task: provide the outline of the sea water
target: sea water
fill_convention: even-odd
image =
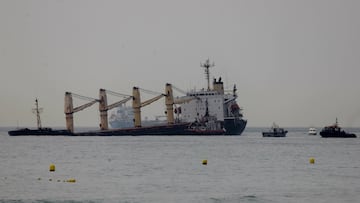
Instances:
[[[301,202],[333,203],[346,202],[360,202],[360,138],[325,138],[307,135],[307,129],[290,129],[286,138],[263,138],[259,128],[247,128],[242,136],[142,136],[104,137],[24,136],[18,137],[8,136],[6,130],[0,131],[0,202],[106,202],[133,203],[152,202],[156,203],[181,202],[208,202],[212,203],[233,202],[278,202],[282,203]],[[54,173],[49,171],[50,164],[54,164],[56,168]],[[316,159],[314,165],[309,162],[310,158]],[[360,129],[354,129],[359,137]],[[202,160],[207,160],[207,165],[202,164]],[[74,178],[76,182],[66,182]]]

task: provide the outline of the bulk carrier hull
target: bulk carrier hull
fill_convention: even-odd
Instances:
[[[114,129],[110,130],[96,131],[74,133],[75,136],[176,136],[176,135],[180,136],[184,136],[207,135],[225,135],[225,130],[195,130],[189,128],[190,123],[180,123],[178,124],[162,125],[131,128]]]
[[[168,125],[163,125],[151,126],[126,128],[106,130],[92,131],[72,133],[67,130],[53,130],[48,128],[44,129],[22,129],[10,131],[7,133],[11,136],[204,136],[227,135],[241,135],[246,126],[246,120],[238,119],[227,119],[224,123],[225,130],[198,130],[189,128],[190,123],[183,123]]]
[[[205,136],[228,135],[241,135],[245,128],[248,121],[241,119],[226,119],[224,122],[224,130],[218,130],[220,129],[212,130],[198,130],[189,128],[191,123],[182,123],[167,125],[161,125],[151,126],[126,128],[116,129],[97,131],[81,132],[72,134],[75,136]]]
[[[225,119],[224,122],[224,127],[226,131],[225,134],[228,135],[241,135],[245,128],[247,124],[247,120],[245,120],[237,118],[232,118],[230,119]]]

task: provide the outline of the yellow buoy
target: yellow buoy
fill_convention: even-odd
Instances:
[[[66,182],[73,183],[75,183],[77,181],[73,178],[68,179]]]
[[[202,161],[203,166],[204,165],[207,165],[207,160],[206,159]]]
[[[309,160],[310,165],[311,164],[314,164],[315,162],[315,158],[311,157]]]
[[[55,165],[54,164],[50,164],[49,169],[50,172],[54,172],[55,170]]]

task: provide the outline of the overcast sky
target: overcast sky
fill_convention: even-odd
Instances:
[[[36,96],[44,110],[42,117],[43,126],[65,126],[64,105],[64,93],[68,91],[97,99],[99,87],[130,95],[133,86],[160,92],[164,92],[165,82],[184,90],[206,87],[204,72],[199,64],[208,58],[217,65],[211,69],[211,78],[221,76],[229,89],[236,83],[238,90],[238,101],[248,122],[248,126],[270,126],[274,121],[283,127],[298,126],[322,126],[334,123],[336,116],[343,127],[360,127],[360,0],[227,0],[180,0],[100,0],[0,0],[0,94],[0,126],[36,126],[35,115],[31,112]],[[75,114],[75,126],[99,126],[98,105]],[[164,114],[163,99],[143,109],[143,118]],[[120,99],[109,95],[109,103]],[[153,97],[144,93],[141,100]],[[75,105],[87,102],[74,99]]]

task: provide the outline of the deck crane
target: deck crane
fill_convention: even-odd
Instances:
[[[83,96],[69,92],[65,92],[65,99],[64,112],[66,116],[66,129],[73,133],[74,132],[74,128],[73,113],[75,113],[85,109],[91,106],[97,102],[99,102],[99,100],[84,96]],[[80,99],[86,100],[90,100],[90,102],[74,108],[73,105],[73,101],[72,96],[74,96]]]
[[[134,126],[137,127],[141,127],[141,108],[146,106],[158,100],[164,96],[166,96],[165,94],[161,94],[155,97],[143,102],[141,102],[140,94],[140,88],[138,87],[133,87],[133,100],[132,105],[134,113]],[[146,91],[150,93],[155,93],[150,91],[142,89],[141,90]]]
[[[108,116],[107,111],[117,107],[127,102],[133,98],[133,96],[126,95],[114,92],[109,90],[101,89],[99,91],[99,103],[100,119],[101,123],[100,124],[100,129],[103,130],[108,130]],[[122,100],[109,105],[107,103],[107,97],[106,93],[113,94],[111,95],[118,96],[123,96],[126,97]]]
[[[173,112],[174,99],[173,95],[172,86],[171,84],[167,83],[165,87],[165,101],[166,109],[167,123],[170,124],[174,124],[174,110]]]

